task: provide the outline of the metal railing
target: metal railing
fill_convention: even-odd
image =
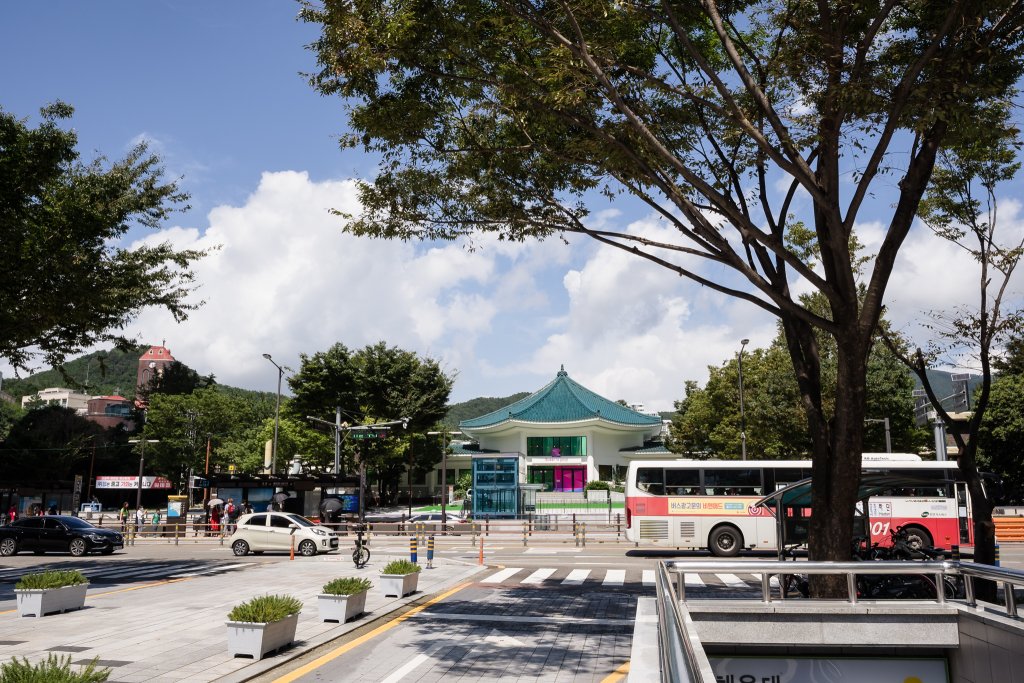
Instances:
[[[974,583],[975,579],[987,579],[1002,583],[1007,616],[1017,618],[1017,604],[1012,590],[1016,587],[1024,587],[1024,572],[986,565],[953,561],[927,562],[909,561],[827,562],[735,561],[700,560],[696,561],[674,561],[664,563],[668,571],[676,574],[676,591],[681,602],[686,600],[685,578],[687,574],[706,574],[722,572],[761,573],[761,601],[767,603],[774,601],[770,581],[772,576],[779,577],[778,599],[786,600],[787,592],[784,577],[795,574],[818,575],[846,575],[847,599],[852,605],[858,602],[856,576],[861,575],[922,575],[930,577],[937,588],[943,586],[943,577],[962,577],[964,581],[966,605],[976,606]],[[934,600],[939,603],[947,602],[945,591],[937,589]]]
[[[942,579],[951,575],[964,579],[964,605],[976,607],[974,580],[991,580],[1001,583],[1006,616],[1020,619],[1013,588],[1024,587],[1024,572],[987,565],[952,561],[932,562],[898,561],[847,562],[742,561],[699,560],[659,562],[656,572],[656,582],[659,634],[659,647],[662,681],[674,683],[702,683],[706,679],[699,674],[699,657],[692,645],[695,635],[689,632],[681,607],[686,601],[685,576],[691,574],[731,573],[736,572],[761,574],[761,602],[772,603],[771,576],[779,577],[779,599],[785,599],[787,591],[785,577],[796,574],[817,575],[846,575],[847,603],[858,603],[857,575],[924,575],[932,578],[937,589],[934,600],[938,605],[962,600],[946,598]],[[673,572],[676,576],[675,587],[671,578]]]
[[[663,681],[674,683],[700,683],[705,679],[699,673],[697,656],[693,648],[691,635],[688,630],[679,608],[680,602],[675,592],[665,562],[660,562],[656,570],[656,588],[660,663]]]

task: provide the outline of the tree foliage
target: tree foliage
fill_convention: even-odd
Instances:
[[[309,80],[320,93],[345,97],[348,107],[346,144],[380,155],[380,172],[360,189],[362,214],[345,218],[348,232],[391,238],[454,239],[489,232],[508,240],[583,235],[657,263],[672,272],[773,313],[781,322],[813,443],[814,509],[810,527],[811,559],[845,559],[849,549],[865,419],[867,362],[890,276],[940,151],[952,136],[965,141],[980,134],[977,113],[988,102],[1007,97],[1020,75],[1024,17],[1018,1],[926,3],[787,2],[691,3],[591,0],[571,4],[453,0],[437,3],[372,3],[328,0],[306,3],[301,17],[324,27],[312,46],[321,67]],[[648,205],[676,237],[657,240],[605,220],[599,227],[588,222],[588,208],[600,193],[612,198],[627,192]],[[863,208],[883,182],[895,194],[861,295],[851,234]],[[824,406],[817,329],[836,340],[836,412],[830,416]],[[793,292],[803,289],[824,295],[829,315],[805,307]]]
[[[793,459],[810,457],[812,446],[798,388],[781,335],[766,349],[755,349],[743,355],[744,407],[748,458]],[[692,381],[686,382],[684,399],[676,402],[677,413],[670,424],[669,449],[689,457],[739,458],[741,450],[741,421],[738,390],[738,366],[735,357],[717,367],[709,366],[709,379],[702,388]],[[889,418],[890,439],[894,452],[915,452],[927,443],[927,433],[915,426],[912,393],[914,384],[911,374],[898,358],[880,344],[874,347],[868,362],[867,387],[867,413],[869,421]],[[871,421],[865,433],[864,448],[865,452],[884,452],[886,448],[884,424]],[[822,379],[826,387],[835,384],[834,370]],[[830,411],[835,411],[834,402],[826,399]]]
[[[88,163],[80,161],[76,133],[59,125],[74,114],[71,106],[59,103],[41,109],[41,124],[34,129],[10,113],[0,110],[0,242],[5,246],[0,255],[0,356],[22,370],[37,356],[56,367],[67,357],[89,346],[111,341],[127,349],[132,343],[118,332],[145,307],[163,307],[180,322],[197,304],[187,299],[194,289],[190,264],[204,255],[202,251],[173,249],[169,243],[127,249],[117,244],[134,227],[157,228],[187,197],[174,182],[164,182],[160,160],[142,144],[133,148],[125,158],[108,165],[103,157]]]
[[[380,342],[353,352],[339,342],[324,352],[301,356],[301,368],[287,380],[294,395],[288,406],[288,413],[299,420],[309,415],[333,422],[335,409],[340,407],[346,423],[353,425],[405,420],[409,434],[423,433],[434,428],[445,415],[453,379],[442,371],[437,361]],[[413,441],[397,427],[390,438],[364,441],[346,440],[344,458],[349,472],[360,457],[369,464],[372,473],[378,477],[385,502],[397,497],[399,476],[411,467],[428,468],[440,461],[440,446],[429,447],[426,441]]]

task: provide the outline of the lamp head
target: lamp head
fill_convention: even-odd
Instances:
[[[749,339],[742,339],[741,342],[741,346],[744,346],[748,344],[749,343]]]
[[[265,359],[269,360],[272,360],[271,354],[267,353],[263,353],[262,355]]]

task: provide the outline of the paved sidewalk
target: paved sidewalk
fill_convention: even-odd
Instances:
[[[468,579],[484,567],[451,559],[435,558],[434,568],[422,570],[417,593],[402,599],[384,598],[377,588],[379,569],[389,561],[408,555],[375,553],[368,567],[356,570],[346,553],[313,558],[268,562],[227,574],[110,587],[91,586],[84,610],[38,618],[18,617],[13,600],[0,603],[0,639],[4,662],[17,655],[36,662],[51,654],[70,654],[74,663],[83,664],[98,657],[100,665],[111,668],[110,683],[193,681],[222,681],[226,683],[248,680],[393,610]],[[293,647],[259,661],[227,655],[225,617],[233,606],[252,597],[267,593],[292,595],[304,602]],[[367,598],[366,615],[345,624],[320,621],[315,597],[325,582],[344,575],[368,578],[375,584]]]

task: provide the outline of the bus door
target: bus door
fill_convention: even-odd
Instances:
[[[971,519],[970,500],[967,488],[967,483],[959,481],[955,483],[955,489],[957,512],[959,535],[960,543],[967,544],[972,544],[971,535]]]

